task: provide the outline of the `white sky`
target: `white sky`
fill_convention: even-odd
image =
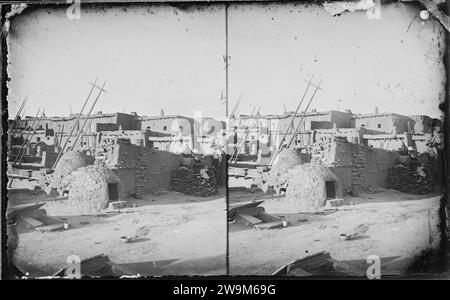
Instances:
[[[193,110],[203,110],[204,115],[224,118],[225,106],[220,104],[220,94],[225,88],[225,76],[223,56],[225,52],[225,26],[223,6],[218,5],[184,11],[166,6],[155,6],[127,8],[91,9],[82,8],[81,20],[67,20],[65,9],[29,11],[14,19],[8,37],[9,45],[9,92],[10,116],[14,114],[26,94],[30,99],[25,112],[33,116],[38,107],[45,107],[48,116],[69,114],[69,105],[73,112],[78,112],[89,90],[88,82],[97,77],[107,81],[108,94],[101,97],[95,111],[112,112],[135,111],[143,115],[157,115],[162,107],[167,114],[180,114],[193,117]],[[372,113],[376,105],[381,112],[395,112],[405,114],[426,114],[439,118],[438,102],[444,100],[445,71],[440,51],[444,50],[444,32],[439,23],[432,18],[423,22],[416,18],[407,33],[408,26],[419,10],[404,4],[383,5],[380,20],[368,20],[365,12],[347,13],[334,18],[319,5],[292,4],[280,5],[246,5],[236,4],[229,8],[230,110],[241,94],[242,100],[239,113],[248,113],[261,104],[261,113],[283,113],[283,101],[289,110],[293,111],[304,89],[310,73],[322,79],[323,92],[318,93],[311,107],[320,110],[336,109],[341,98],[340,110],[348,108],[355,112]]]
[[[104,11],[100,9],[87,9],[82,7],[80,20],[69,20],[66,16],[66,9],[33,11],[22,15],[13,21],[8,39],[10,44],[9,60],[11,64],[8,69],[11,80],[9,87],[10,114],[14,114],[25,96],[29,95],[29,104],[26,111],[28,115],[34,114],[38,106],[46,107],[46,116],[70,114],[69,104],[74,113],[79,111],[90,89],[88,82],[99,76],[99,80],[107,80],[106,93],[101,97],[94,111],[113,112],[136,112],[147,115],[158,115],[163,107],[166,114],[181,114],[193,117],[194,110],[203,110],[205,115],[220,116],[225,115],[225,107],[220,104],[221,91],[225,89],[225,79],[223,55],[225,51],[225,27],[223,6],[212,7],[186,12],[166,6],[130,8],[110,8]]]
[[[283,5],[245,6],[239,5],[230,10],[230,90],[231,108],[242,94],[239,113],[250,114],[254,106],[261,106],[261,113],[283,113],[283,101],[289,110],[294,110],[306,87],[305,81],[313,73],[317,81],[322,78],[323,92],[318,92],[310,107],[320,110],[338,109],[338,99],[342,99],[340,110],[348,108],[355,112],[372,113],[377,105],[380,112],[395,112],[405,114],[426,114],[439,117],[438,101],[445,99],[445,69],[438,50],[445,51],[444,32],[437,20],[429,19],[422,24],[417,18],[407,33],[408,24],[420,11],[404,4],[381,6],[381,20],[368,20],[365,12],[345,13],[340,16],[333,17],[324,10],[322,6],[308,5]]]

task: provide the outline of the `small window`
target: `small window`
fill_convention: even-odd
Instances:
[[[379,125],[376,127],[381,128],[381,124],[377,124]]]
[[[40,136],[39,138],[38,136],[36,140],[38,141],[36,142],[38,142],[42,141],[41,140]]]
[[[163,130],[167,130],[167,126],[165,126],[164,125]]]

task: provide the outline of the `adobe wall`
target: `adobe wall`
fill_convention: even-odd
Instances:
[[[336,175],[340,181],[344,192],[355,191],[361,191],[366,189],[371,186],[387,187],[387,180],[389,169],[397,163],[399,155],[396,151],[390,151],[369,147],[359,144],[350,143],[342,139],[338,138],[326,141],[321,144],[316,144],[311,148],[313,160],[318,161],[329,167]]]
[[[413,128],[415,133],[432,133],[433,129],[433,119],[428,116],[424,115],[413,115],[408,117],[414,121],[414,126]]]
[[[336,128],[352,128],[353,126],[352,117],[352,113],[348,112],[335,111],[331,111],[330,114],[330,119],[329,121],[336,124]]]
[[[151,188],[156,188],[169,189],[172,171],[181,165],[181,156],[169,152],[150,149],[136,145],[119,143],[112,146],[112,150],[108,156],[107,163],[114,168],[114,171],[123,182],[124,189],[128,192],[137,192],[143,194],[147,193]]]
[[[55,162],[58,155],[58,153],[56,152],[48,151],[44,151],[43,150],[41,163],[44,168],[52,168],[54,163]]]
[[[174,128],[174,126],[181,126],[182,128],[181,132],[183,136],[192,136],[194,128],[193,125],[193,120],[186,118],[181,117],[177,118],[173,117],[160,117],[162,118],[148,119],[142,119],[140,122],[141,126],[141,130],[145,130],[149,129],[153,132],[165,133],[170,134],[176,134],[180,128]]]
[[[123,195],[126,196],[133,194],[137,192],[136,188],[135,177],[135,169],[131,168],[123,168],[119,169],[117,168],[113,168],[112,171],[120,178],[122,189]]]
[[[356,118],[355,123],[356,128],[360,127],[364,127],[365,128],[379,131],[385,133],[391,133],[394,127],[394,120],[392,116],[379,116],[375,117],[366,117]],[[398,133],[403,133],[403,131],[398,131]]]

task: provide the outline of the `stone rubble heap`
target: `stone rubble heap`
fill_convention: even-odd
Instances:
[[[208,168],[207,167],[206,172],[209,178],[205,178],[205,177],[191,169],[186,167],[180,167],[173,171],[172,175],[171,186],[172,190],[180,192],[187,195],[191,195],[196,196],[203,197],[215,195],[218,193],[218,186],[214,169]]]
[[[427,194],[433,192],[433,176],[431,167],[427,164],[422,167],[412,168],[404,166],[399,164],[391,169],[388,176],[388,188],[394,189],[398,191],[413,194]]]

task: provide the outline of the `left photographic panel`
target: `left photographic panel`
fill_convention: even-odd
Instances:
[[[221,5],[167,5],[163,4],[121,5],[75,5],[16,7],[7,16],[8,129],[7,160],[8,193],[7,208],[8,261],[19,277],[64,276],[68,277],[198,275],[226,275],[226,162],[224,150],[225,114],[222,95],[225,88],[225,7]]]

